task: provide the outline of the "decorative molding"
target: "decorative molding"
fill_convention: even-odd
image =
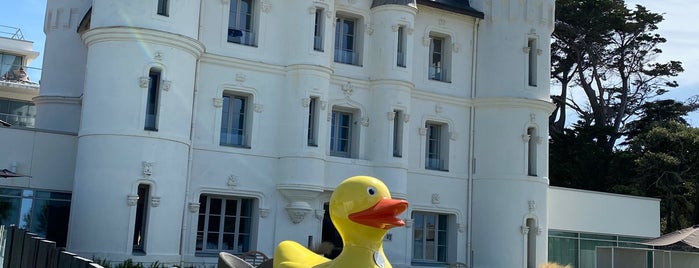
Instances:
[[[302,98],[302,107],[307,108],[310,106],[311,98]]]
[[[234,189],[235,188],[239,186],[239,181],[238,176],[234,175],[235,174],[230,174],[227,178],[227,184],[228,188]]]
[[[410,121],[410,115],[408,114],[403,114],[403,120],[406,124],[407,123]]]
[[[537,49],[536,51],[537,55],[542,55],[543,51],[542,49]]]
[[[235,80],[240,83],[242,83],[246,81],[246,75],[242,73],[237,73],[235,76]]]
[[[412,35],[414,31],[414,28],[407,28],[407,33],[408,35]]]
[[[141,76],[143,77],[139,77],[139,87],[142,88],[147,88],[149,83],[149,77],[147,77]]]
[[[438,193],[433,193],[431,196],[431,203],[434,204],[440,204],[440,194]]]
[[[528,203],[528,208],[530,213],[533,213],[536,209],[536,204],[534,200],[529,200]]]
[[[390,112],[387,112],[387,117],[388,121],[392,121],[394,120],[396,116],[396,112],[392,112],[394,111]]]
[[[145,178],[149,178],[153,173],[153,168],[154,162],[144,161],[142,161],[142,174],[143,174]]]
[[[188,207],[190,212],[192,213],[196,213],[198,212],[200,207],[200,203],[196,202],[189,202]]]
[[[261,11],[265,13],[269,13],[271,10],[272,9],[272,5],[267,1],[262,1],[262,4]]]
[[[258,209],[260,218],[266,218],[268,217],[270,213],[270,209],[268,208],[260,208]]]
[[[423,45],[427,47],[429,47],[431,39],[429,36],[425,35],[424,37],[423,35],[422,41]]]
[[[156,51],[154,54],[153,59],[157,61],[162,61],[163,57],[163,53],[160,51]]]
[[[440,104],[438,103],[436,104],[434,109],[437,114],[441,114],[443,111],[443,106]]]
[[[151,198],[151,207],[158,207],[160,205],[161,197],[153,196]]]
[[[453,141],[457,140],[458,136],[458,133],[453,131],[451,132],[449,132],[449,133],[450,140],[454,140]]]
[[[311,15],[315,14],[317,9],[318,9],[318,7],[314,5],[313,5],[309,7],[308,10],[310,15]]]
[[[369,126],[370,118],[368,117],[362,117],[360,122],[362,126],[367,127]]]
[[[452,51],[455,53],[459,53],[461,49],[461,44],[459,43],[452,43]]]
[[[457,229],[459,233],[464,233],[466,229],[466,224],[460,223],[457,224]]]
[[[415,219],[404,219],[405,227],[406,228],[411,228],[413,226],[414,220]]]
[[[326,119],[329,123],[332,119],[332,112],[329,111],[327,114],[327,117]]]
[[[542,231],[543,228],[537,226],[535,229],[537,235],[541,235]]]
[[[308,213],[309,213],[315,210],[308,204],[313,201],[316,197],[322,193],[322,190],[310,185],[278,185],[277,190],[289,201],[285,208],[290,220],[295,224],[302,222]]]
[[[127,205],[130,206],[136,206],[138,201],[139,197],[138,195],[127,195]]]
[[[170,87],[171,89],[171,83],[173,83],[169,80],[162,80],[162,89],[165,91],[169,91]]]
[[[327,101],[320,101],[321,106],[320,104],[320,106],[321,110],[325,110],[327,106]]]
[[[347,98],[349,98],[352,94],[354,90],[354,86],[350,83],[352,82],[347,82],[346,84],[342,85],[341,89]]]
[[[529,54],[530,52],[530,50],[531,48],[527,46],[528,47],[523,47],[523,51],[525,54]]]
[[[309,208],[295,207],[286,207],[286,210],[289,217],[291,221],[295,224],[297,224],[301,222],[305,219],[306,214],[313,210]]]
[[[446,20],[444,18],[440,18],[438,21],[438,24],[442,26],[446,25]]]
[[[531,136],[527,134],[523,134],[522,137],[522,139],[524,143],[528,143],[531,137],[529,137]]]
[[[222,107],[223,103],[223,98],[213,98],[213,103],[212,103],[214,107],[218,108]]]
[[[255,112],[259,113],[263,112],[264,106],[264,105],[257,103],[256,102],[253,106],[254,113]]]
[[[394,24],[396,25],[392,25],[391,28],[393,32],[397,32],[401,26],[400,24]]]
[[[418,129],[419,131],[419,135],[421,136],[425,136],[427,132],[427,128],[424,128],[422,127]]]
[[[372,35],[374,32],[374,25],[370,23],[366,23],[368,24],[365,24],[365,31],[368,35]]]
[[[325,210],[321,209],[316,209],[314,214],[315,218],[322,221],[324,217],[325,213]]]
[[[527,235],[529,232],[529,227],[523,226],[521,226],[520,230],[522,234],[523,235]]]
[[[535,121],[536,123],[536,114],[534,113],[530,113],[530,122],[534,123]]]

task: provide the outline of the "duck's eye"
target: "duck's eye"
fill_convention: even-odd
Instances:
[[[374,196],[377,192],[376,188],[372,186],[369,186],[367,189],[367,191],[370,196]]]

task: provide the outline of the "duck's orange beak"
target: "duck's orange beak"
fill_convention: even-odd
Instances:
[[[362,211],[350,214],[349,219],[355,222],[365,225],[381,229],[388,229],[405,225],[404,221],[396,217],[408,208],[408,202],[405,200],[401,200],[384,198],[372,207]]]

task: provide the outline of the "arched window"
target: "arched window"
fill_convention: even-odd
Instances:
[[[136,213],[134,229],[133,242],[133,247],[132,251],[139,253],[145,253],[145,244],[147,235],[148,209],[148,201],[150,197],[150,185],[146,184],[139,184],[137,192],[138,198],[136,205]]]
[[[526,221],[526,227],[528,228],[527,237],[527,268],[536,268],[536,237],[538,233],[538,228],[535,219],[529,217]]]

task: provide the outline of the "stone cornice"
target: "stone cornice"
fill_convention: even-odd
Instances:
[[[183,35],[151,29],[119,26],[107,27],[95,28],[85,32],[82,36],[83,41],[88,47],[94,44],[102,42],[129,41],[151,43],[165,45],[183,50],[198,58],[202,55],[205,50],[204,45],[199,41]]]
[[[83,98],[79,97],[75,97],[57,96],[43,96],[39,95],[41,96],[37,96],[32,99],[35,104],[52,103],[76,104],[81,104]]]

